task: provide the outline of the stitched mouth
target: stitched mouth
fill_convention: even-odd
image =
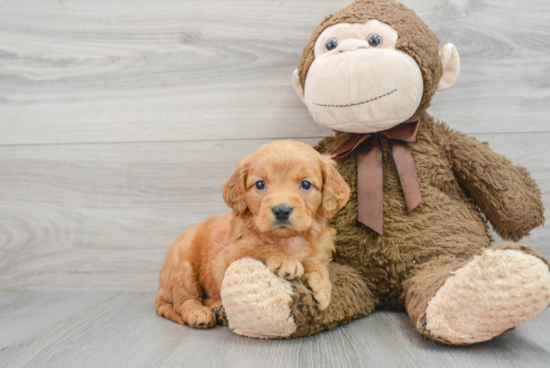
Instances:
[[[374,98],[360,102],[346,105],[340,105],[322,104],[313,102],[314,105],[325,107],[349,107],[364,104],[380,99],[389,95],[397,91],[397,89],[394,89],[394,90]]]

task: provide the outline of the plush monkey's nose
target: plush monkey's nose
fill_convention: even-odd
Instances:
[[[349,52],[347,51],[351,52],[361,49],[368,49],[368,47],[364,46],[356,46],[358,47],[354,47],[349,49],[342,49],[338,51],[343,52]]]
[[[278,221],[287,221],[292,211],[292,208],[286,205],[279,205],[274,207],[273,207],[272,211],[275,217]]]
[[[362,41],[356,40],[348,40],[343,42],[336,48],[341,52],[351,52],[362,49],[368,49],[369,47],[368,43],[366,41],[360,40]]]

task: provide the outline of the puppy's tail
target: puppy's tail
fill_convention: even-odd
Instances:
[[[172,304],[164,301],[157,301],[157,304],[156,311],[159,315],[178,323],[184,325],[186,324],[182,319],[180,315],[175,312]]]

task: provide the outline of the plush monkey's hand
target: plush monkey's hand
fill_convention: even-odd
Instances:
[[[493,226],[495,230],[503,239],[516,241],[529,234],[530,230],[544,224],[544,208],[539,187],[530,174],[525,168],[511,163],[507,158],[494,152],[488,145],[462,133],[454,131],[449,133],[448,140],[449,150],[455,173],[462,185],[467,189]]]

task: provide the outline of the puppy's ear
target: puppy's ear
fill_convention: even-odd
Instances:
[[[236,170],[229,179],[223,184],[222,193],[224,202],[239,215],[245,212],[247,208],[247,205],[245,200],[246,186],[246,179],[247,165],[244,159],[238,162]]]
[[[323,155],[321,160],[323,173],[322,201],[320,209],[328,219],[331,219],[348,201],[350,193],[350,188],[336,169],[336,163],[329,156]]]

